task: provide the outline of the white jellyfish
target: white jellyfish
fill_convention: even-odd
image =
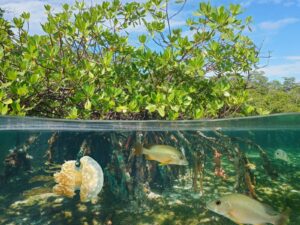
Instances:
[[[76,167],[75,160],[66,161],[62,166],[60,172],[54,174],[54,179],[57,184],[53,188],[53,192],[59,195],[67,196],[72,198],[75,194],[75,190],[80,190],[80,198],[82,202],[92,201],[91,200],[97,197],[103,186],[104,177],[102,169],[98,163],[95,160],[88,156],[85,156],[80,159],[80,167]]]

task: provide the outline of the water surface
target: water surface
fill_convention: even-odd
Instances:
[[[229,225],[234,223],[222,216],[210,211],[206,207],[207,203],[221,196],[232,193],[240,193],[250,196],[273,207],[275,211],[280,212],[287,208],[291,208],[289,224],[296,225],[300,224],[300,114],[282,114],[280,115],[217,120],[183,121],[170,122],[166,121],[77,121],[41,119],[37,118],[0,117],[0,224],[164,224],[190,224]],[[97,161],[104,171],[104,187],[95,201],[85,203],[81,202],[78,195],[72,198],[55,195],[52,190],[55,184],[53,174],[60,171],[60,167],[65,161],[76,159],[85,142],[84,153]],[[155,161],[147,160],[145,156],[132,156],[133,151],[138,142],[145,146],[159,144],[173,146],[184,154],[189,163],[189,166],[169,165],[161,165]],[[276,158],[275,153],[279,148],[288,155],[288,161]],[[216,153],[221,154],[220,161],[216,160]],[[225,172],[220,174],[220,168]]]

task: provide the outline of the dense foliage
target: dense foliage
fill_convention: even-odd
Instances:
[[[262,73],[257,72],[253,74],[252,73],[250,81],[248,85],[250,98],[249,99],[249,104],[256,108],[257,112],[261,114],[277,113],[290,112],[300,112],[300,83],[296,82],[295,78],[284,78],[283,83],[276,80],[272,81],[268,81],[267,77]]]
[[[149,0],[144,3],[133,2],[124,4],[117,0],[89,7],[85,7],[84,3],[78,2],[73,6],[64,4],[60,12],[54,13],[49,5],[45,6],[47,20],[42,26],[44,33],[40,35],[30,35],[28,29],[29,13],[24,13],[18,18],[14,18],[11,24],[0,17],[0,113],[14,115],[46,116],[59,118],[124,119],[151,119],[161,118],[172,119],[213,118],[231,115],[244,115],[253,113],[254,109],[247,102],[246,78],[258,61],[258,53],[256,47],[244,33],[252,18],[240,19],[241,10],[239,5],[214,7],[209,3],[200,3],[197,11],[186,20],[186,24],[181,30],[171,25],[175,14],[169,15],[169,2],[164,0]],[[132,29],[145,31],[136,36],[132,33]]]
[[[4,13],[4,10],[0,8],[0,18],[2,18]]]

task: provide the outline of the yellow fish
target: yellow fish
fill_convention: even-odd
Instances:
[[[141,144],[137,144],[135,147],[134,155],[138,155],[142,154],[146,155],[146,159],[150,160],[154,160],[159,162],[163,165],[171,164],[178,165],[188,165],[188,162],[182,153],[174,147],[166,145],[153,145],[148,148],[143,147]]]
[[[263,204],[258,201],[251,198],[245,195],[239,194],[229,194],[231,195],[224,196],[214,201],[208,203],[207,208],[234,221],[235,223],[240,224],[262,225],[268,223],[275,225],[283,225],[287,224],[288,220],[288,212],[281,214],[276,213],[271,207]]]
[[[245,164],[247,165],[245,166],[251,170],[255,170],[256,169],[256,165],[252,163],[248,163],[249,164]]]

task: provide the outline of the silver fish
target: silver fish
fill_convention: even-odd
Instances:
[[[279,159],[289,163],[290,161],[289,157],[285,151],[281,149],[277,149],[274,154],[274,158],[277,159]]]
[[[288,211],[282,214],[277,213],[269,206],[263,204],[258,201],[251,198],[245,195],[239,194],[229,194],[231,195],[224,196],[212,202],[208,203],[207,208],[215,212],[228,218],[238,224],[242,224],[261,225],[268,223],[275,225],[285,225],[288,221]]]

